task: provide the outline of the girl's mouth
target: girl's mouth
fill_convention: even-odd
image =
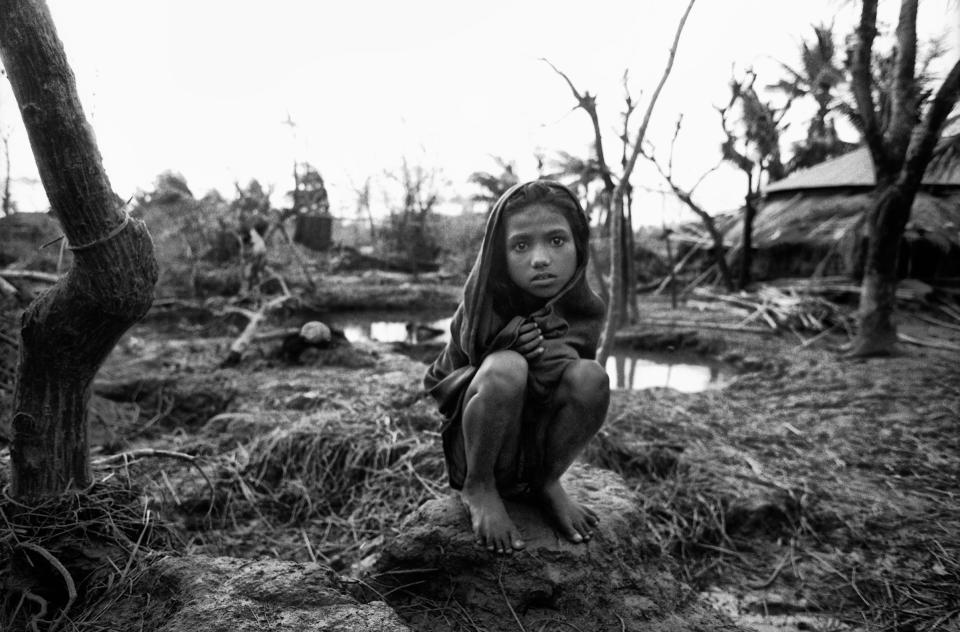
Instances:
[[[531,282],[535,283],[540,282],[548,282],[553,280],[556,278],[555,275],[547,273],[543,273],[535,275],[531,278]]]

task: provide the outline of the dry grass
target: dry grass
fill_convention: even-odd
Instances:
[[[109,474],[88,488],[30,503],[14,500],[4,493],[0,500],[0,582],[3,588],[0,603],[0,629],[45,630],[51,632],[59,629],[82,630],[93,629],[98,618],[120,600],[143,572],[154,556],[183,548],[177,536],[158,516],[141,489],[131,481]]]
[[[342,571],[362,561],[398,528],[399,519],[426,501],[446,494],[442,457],[434,419],[399,409],[392,414],[373,414],[369,411],[310,414],[254,438],[227,453],[210,458],[206,468],[216,488],[212,514],[208,517],[209,495],[196,479],[187,483],[188,473],[182,469],[173,478],[179,481],[180,509],[192,538],[189,550],[243,556],[266,554],[284,559],[320,561]]]
[[[661,551],[679,559],[689,582],[701,589],[717,586],[739,593],[754,591],[762,598],[788,595],[787,608],[832,616],[846,626],[876,630],[933,630],[958,621],[960,607],[960,507],[957,502],[960,477],[960,366],[950,354],[917,354],[866,363],[847,363],[825,352],[780,350],[783,368],[742,376],[724,391],[687,395],[659,391],[628,393],[618,400],[603,435],[586,457],[593,462],[621,471],[635,486],[642,500],[648,532]]]
[[[919,630],[949,629],[960,617],[960,502],[960,363],[955,355],[912,349],[897,358],[852,364],[813,347],[790,349],[790,341],[746,339],[735,348],[763,360],[723,390],[690,395],[661,390],[617,393],[605,429],[584,455],[589,462],[621,472],[636,489],[645,515],[644,546],[679,560],[687,581],[697,588],[728,587],[761,595],[788,595],[788,607],[830,616],[848,629]],[[284,371],[268,366],[216,372],[218,386],[238,394],[229,406],[252,420],[238,436],[205,435],[199,426],[151,438],[151,446],[189,452],[213,483],[213,494],[192,465],[178,460],[144,459],[111,468],[110,485],[129,490],[128,504],[100,499],[103,512],[73,522],[87,530],[61,529],[67,537],[87,538],[114,523],[125,537],[107,531],[120,555],[112,559],[113,587],[132,579],[158,522],[143,509],[162,509],[186,540],[181,551],[321,562],[339,571],[361,572],[402,518],[426,500],[446,493],[435,409],[415,396],[417,377],[409,364],[382,366],[369,369],[308,368]],[[452,602],[417,604],[454,629],[478,629]],[[318,404],[311,410],[286,410],[289,396],[315,391]],[[28,550],[16,553],[52,570],[53,586],[62,575],[43,553]],[[9,560],[20,532],[0,524],[1,544]],[[29,539],[71,569],[49,535]],[[93,620],[97,604],[75,617],[79,623]],[[20,610],[35,616],[39,603],[29,600]],[[146,533],[134,559],[130,553],[141,533]],[[70,503],[55,511],[71,517]]]

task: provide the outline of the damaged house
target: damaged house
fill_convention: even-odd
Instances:
[[[866,239],[865,219],[876,198],[872,159],[866,147],[860,147],[847,154],[795,173],[767,187],[754,224],[753,241],[755,252],[752,272],[755,279],[841,275],[858,277],[862,270]],[[900,276],[931,281],[943,281],[960,278],[960,135],[953,133],[944,137],[926,172],[905,230],[899,260]],[[726,229],[725,236],[729,255],[736,258],[742,238],[741,218]],[[956,118],[949,131],[960,132]]]

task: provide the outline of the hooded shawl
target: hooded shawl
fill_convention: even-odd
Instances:
[[[535,321],[544,337],[544,352],[538,357],[528,361],[528,398],[542,401],[550,396],[567,366],[578,358],[595,359],[604,313],[604,303],[589,287],[585,275],[588,256],[588,224],[581,205],[575,195],[563,185],[547,181],[538,181],[563,191],[573,200],[581,221],[570,223],[578,249],[578,265],[572,278],[559,293],[530,313],[500,314],[494,308],[490,275],[495,240],[502,229],[504,209],[509,199],[520,190],[532,183],[514,185],[503,194],[494,206],[487,221],[481,248],[464,288],[464,295],[451,322],[449,342],[423,378],[426,389],[438,402],[440,411],[446,418],[441,431],[445,431],[462,415],[463,397],[469,384],[485,357],[493,352],[510,348],[516,341],[519,328],[524,322]],[[514,292],[523,293],[515,285]]]

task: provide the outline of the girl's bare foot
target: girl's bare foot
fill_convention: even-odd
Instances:
[[[477,543],[490,551],[504,554],[523,549],[525,545],[518,530],[508,515],[502,500],[496,489],[474,488],[465,487],[461,492],[462,501],[469,511],[473,530]]]
[[[575,502],[570,498],[557,480],[546,483],[541,491],[544,509],[553,520],[560,531],[570,542],[579,543],[589,540],[595,527],[600,523],[597,516],[590,508]]]

